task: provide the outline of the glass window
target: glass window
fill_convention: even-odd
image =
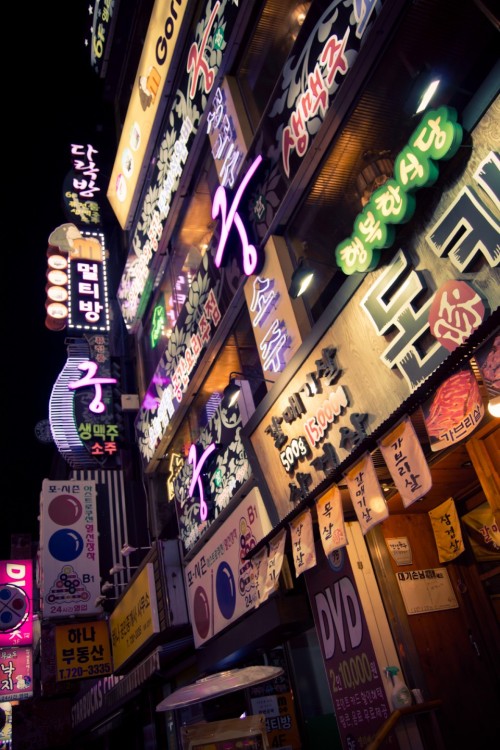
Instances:
[[[265,3],[253,33],[250,38],[237,73],[238,80],[247,109],[247,113],[252,127],[256,129],[276,83],[279,75],[308,12],[312,2],[297,2],[297,0],[271,0]]]

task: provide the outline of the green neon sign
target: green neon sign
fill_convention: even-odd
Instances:
[[[151,347],[155,348],[162,333],[163,328],[165,323],[165,311],[163,305],[158,305],[154,310],[152,320],[150,333]]]
[[[395,225],[404,223],[410,220],[415,210],[416,201],[413,192],[421,188],[430,186],[436,182],[439,174],[439,167],[436,162],[452,158],[462,142],[463,132],[461,125],[457,123],[457,113],[455,109],[445,106],[427,112],[405,146],[398,155],[395,161],[393,177],[375,191],[361,213],[355,218],[353,234],[338,245],[335,251],[336,263],[346,275],[356,272],[372,271],[378,265],[381,249],[391,246],[395,238]]]

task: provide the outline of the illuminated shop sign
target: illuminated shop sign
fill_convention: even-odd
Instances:
[[[75,330],[104,332],[110,329],[110,320],[106,262],[105,238],[103,233],[80,231],[72,222],[58,226],[49,236],[49,246],[47,252],[47,295],[45,324],[48,329],[58,331],[67,328]]]
[[[253,609],[257,594],[257,580],[250,560],[244,559],[251,550],[271,529],[270,522],[258,488],[253,488],[237,507],[203,546],[203,550],[186,565],[184,571],[186,590],[195,645],[199,647],[223,629]]]
[[[85,616],[102,612],[102,608],[94,603],[100,592],[100,583],[96,494],[96,483],[89,481],[44,479],[40,499],[40,552],[41,583],[40,588],[43,617],[47,619],[67,618],[71,616]]]
[[[107,674],[111,674],[113,669],[109,636],[108,624],[104,619],[84,622],[76,622],[70,625],[58,625],[55,629],[56,669],[56,680],[60,682],[70,680],[88,678],[95,678]]]
[[[116,422],[115,403],[113,388],[119,382],[111,374],[112,365],[107,338],[99,335],[87,335],[85,339],[73,339],[68,342],[68,358],[64,367],[53,387],[49,403],[49,414],[51,433],[59,452],[70,465],[77,468],[115,467],[118,457],[118,441],[120,437],[120,431]]]
[[[311,493],[340,462],[345,464],[364,435],[369,436],[400,408],[401,404],[445,362],[453,350],[461,346],[493,315],[497,315],[500,302],[500,250],[498,246],[500,205],[500,160],[492,149],[494,125],[500,115],[499,105],[493,106],[470,136],[475,144],[461,178],[455,180],[452,187],[436,196],[434,219],[424,217],[407,240],[408,246],[398,250],[384,268],[367,275],[344,306],[332,315],[333,322],[325,330],[265,417],[251,419],[246,427],[280,517],[284,519],[294,504]],[[455,436],[445,435],[448,444],[466,430],[470,417],[465,414],[457,424]]]
[[[259,274],[249,277],[244,288],[245,296],[264,376],[275,374],[283,371],[286,363],[290,361],[302,342],[298,317],[305,318],[301,301],[294,306],[288,293],[283,264],[288,261],[289,256],[285,241],[282,237],[273,236],[266,242],[264,264]],[[303,330],[307,330],[308,324],[302,319]]]
[[[220,403],[218,408],[206,427],[201,430],[197,444],[191,445],[188,455],[177,472],[173,485],[179,529],[179,537],[183,543],[185,552],[190,550],[227,506],[237,491],[250,478],[251,470],[241,438],[242,419],[237,406],[226,410]]]
[[[439,168],[436,162],[450,159],[459,148],[463,133],[461,126],[456,122],[457,112],[449,107],[442,107],[426,113],[408,141],[395,160],[394,177],[387,181],[373,193],[364,209],[354,221],[354,233],[336,247],[335,254],[337,263],[345,274],[373,270],[378,264],[381,249],[389,247],[393,244],[395,237],[394,225],[407,222],[413,215],[415,208],[414,190],[433,185],[439,176]]]
[[[30,645],[33,640],[33,573],[31,560],[9,560],[0,562],[0,647],[7,646]]]
[[[259,270],[263,262],[263,256],[253,244],[249,243],[246,229],[239,213],[238,208],[244,194],[245,190],[262,161],[262,156],[257,156],[245,175],[235,194],[231,205],[228,210],[226,189],[222,184],[218,187],[215,193],[212,205],[212,219],[221,218],[221,225],[219,241],[214,261],[217,268],[222,265],[229,234],[233,226],[237,229],[240,241],[241,251],[241,261],[244,273],[248,276]]]
[[[197,24],[186,61],[184,77],[174,97],[175,102],[168,119],[168,126],[163,134],[155,158],[151,181],[144,197],[132,239],[131,246],[119,286],[117,295],[125,325],[130,329],[137,325],[147,303],[149,293],[147,284],[170,208],[178,189],[188,154],[193,142],[222,61],[224,50],[235,24],[240,7],[231,0],[223,0],[214,4],[208,2]]]
[[[102,219],[102,213],[99,199],[101,190],[99,176],[100,170],[96,163],[96,157],[99,152],[92,144],[73,144],[71,146],[71,156],[72,168],[66,176],[63,185],[63,197],[65,209],[68,219],[73,221],[78,225],[87,225],[100,226]]]
[[[33,655],[31,647],[13,646],[2,646],[0,649],[0,702],[10,702],[28,699],[33,697]]]
[[[225,77],[220,87],[216,90],[211,109],[207,118],[207,132],[212,148],[212,154],[221,185],[230,188],[234,187],[235,181],[252,138],[251,130],[244,111],[236,82],[231,78]]]
[[[141,455],[146,464],[152,460],[167,428],[183,400],[185,394],[204,351],[211,342],[214,332],[226,310],[228,297],[228,292],[211,263],[210,257],[207,252],[188,292],[188,298],[157,367],[136,419],[136,431],[138,444]],[[215,294],[215,288],[224,300],[222,308]]]
[[[111,614],[109,622],[114,670],[116,671],[140,648],[150,641],[155,634],[160,632],[159,616],[153,563],[148,563],[139,573]]]
[[[174,0],[170,3],[156,0],[153,9],[122,131],[117,153],[110,178],[107,196],[122,229],[127,229],[130,224],[137,184],[147,152],[156,117],[161,108],[163,95],[188,0]]]
[[[90,55],[91,66],[100,77],[104,61],[104,55],[107,43],[110,38],[110,32],[115,8],[115,4],[114,0],[94,0],[92,27],[91,32]]]
[[[334,0],[325,8],[325,3],[312,3],[276,88],[277,95],[270,105],[263,120],[263,140],[266,145],[261,151],[267,163],[271,165],[260,185],[260,195],[255,208],[256,235],[263,238],[267,233],[274,214],[274,207],[282,202],[290,184],[310,149],[338,94],[356,62],[361,47],[373,27],[375,16],[380,13],[383,3],[375,0]]]

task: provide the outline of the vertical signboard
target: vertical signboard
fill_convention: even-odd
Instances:
[[[391,713],[386,693],[352,566],[345,546],[326,557],[318,551],[316,567],[304,574],[319,640],[340,735],[345,749],[364,747],[367,743],[367,735],[373,736]]]
[[[19,645],[26,646],[31,644],[33,639],[33,573],[31,560],[9,560],[0,562],[0,646],[15,646]]]
[[[33,697],[33,664],[32,651],[31,647],[0,647],[0,701],[4,702],[8,702],[27,699]]]
[[[204,546],[202,551],[187,564],[184,571],[190,614],[196,648],[200,646],[237,619],[253,608],[257,592],[257,583],[255,579],[252,562],[244,559],[257,542],[270,532],[271,528],[270,522],[258,489],[254,488],[220,527]]]
[[[105,620],[96,620],[94,621],[76,622],[70,625],[58,625],[55,629],[56,663],[57,661],[56,680],[59,681],[87,678],[93,678],[112,673],[111,652],[108,625]]]
[[[94,603],[100,592],[100,583],[95,482],[70,480],[60,481],[45,479],[42,485],[40,509],[40,534],[41,600],[43,617],[47,619],[99,613],[103,610]]]

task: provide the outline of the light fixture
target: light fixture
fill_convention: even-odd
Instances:
[[[497,396],[490,399],[488,403],[488,411],[493,417],[500,418],[500,396]]]
[[[436,78],[431,80],[423,92],[418,104],[416,111],[416,114],[423,112],[427,107],[439,86],[440,82],[440,78]]]
[[[94,606],[98,607],[108,601],[108,597],[107,597],[103,595],[100,595],[95,599]]]
[[[127,542],[125,542],[121,549],[121,555],[125,557],[127,557],[134,552],[140,550],[150,550],[152,546],[143,546],[135,547],[131,545]]]
[[[309,266],[305,256],[301,256],[298,260],[298,264],[291,277],[291,281],[288,290],[289,296],[293,299],[300,297],[310,285],[314,278],[317,271],[310,266]],[[330,263],[324,262],[315,257],[313,261],[314,265],[324,266],[326,268],[330,269],[330,272],[336,272],[336,267]]]
[[[274,381],[267,379],[262,376],[255,376],[234,371],[229,374],[229,383],[224,389],[222,403],[226,408],[230,408],[236,404],[242,387],[238,384],[233,376],[239,375],[244,380],[256,380],[270,383],[274,383]]]

